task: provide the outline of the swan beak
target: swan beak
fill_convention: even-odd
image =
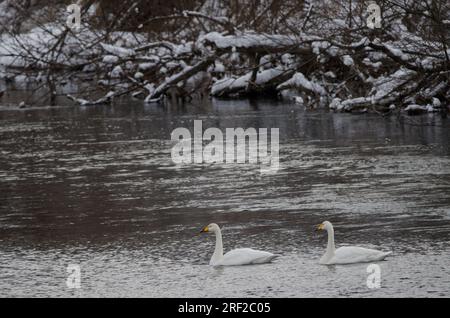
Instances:
[[[321,224],[317,226],[316,229],[317,231],[321,231],[324,230],[324,224]]]
[[[200,232],[201,233],[208,233],[209,231],[208,227],[207,226],[203,228]]]

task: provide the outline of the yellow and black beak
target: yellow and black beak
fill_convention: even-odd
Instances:
[[[208,226],[204,227],[200,232],[201,233],[208,233],[209,231]]]
[[[321,231],[325,229],[325,227],[323,223],[321,224],[316,227],[316,231]]]

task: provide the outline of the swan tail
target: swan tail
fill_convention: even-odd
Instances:
[[[281,255],[275,254],[270,257],[269,258],[269,262],[270,262],[280,257],[280,256]]]
[[[256,259],[251,263],[256,264],[261,264],[270,263],[277,258],[281,256],[279,255],[273,254],[275,255],[272,255]]]
[[[391,251],[387,252],[383,252],[380,256],[380,260],[383,260],[389,256],[393,254],[393,252]]]

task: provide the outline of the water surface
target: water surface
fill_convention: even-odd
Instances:
[[[372,115],[335,114],[319,111],[308,111],[298,106],[271,101],[218,101],[194,105],[165,107],[125,101],[112,106],[80,107],[40,107],[22,110],[9,106],[0,107],[0,296],[65,297],[205,297],[347,297],[450,297],[450,123],[431,115],[400,120]],[[203,120],[203,128],[280,128],[280,170],[274,175],[261,175],[259,165],[195,165],[176,167],[171,161],[171,132],[178,127],[193,129],[193,120]],[[382,289],[367,288],[367,264],[325,267],[317,264],[325,248],[327,238],[314,232],[314,225],[325,220],[333,221],[335,228],[337,245],[355,244],[395,251],[393,256],[381,263]],[[198,235],[199,229],[212,222],[222,225],[225,248],[251,247],[275,252],[282,255],[275,263],[260,266],[211,269],[208,263],[214,247],[214,237]],[[68,290],[66,267],[70,264],[80,264],[82,273],[82,289]]]

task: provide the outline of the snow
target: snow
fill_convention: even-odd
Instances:
[[[123,58],[128,58],[133,56],[137,54],[136,53],[134,50],[120,47],[107,44],[103,43],[100,44],[105,51],[112,55]]]
[[[339,98],[334,98],[331,103],[330,102],[329,108],[337,111],[350,111],[356,108],[363,109],[361,110],[367,111],[366,106],[368,106],[372,104],[372,98],[370,97],[359,97],[355,98],[352,98],[344,100],[343,100]]]
[[[401,59],[401,60],[406,62],[410,60],[412,58],[407,54],[406,54],[401,50],[391,45],[387,44],[385,44],[385,46],[389,51],[392,54],[397,57]]]
[[[326,91],[322,86],[307,79],[302,73],[298,72],[292,78],[278,86],[277,89],[280,90],[291,88],[293,87],[302,88],[320,95],[327,95]]]
[[[437,64],[439,64],[439,60],[435,58],[431,57],[427,57],[419,61],[419,64],[426,70],[430,70],[434,69]]]
[[[292,99],[294,99],[295,103],[300,105],[304,105],[304,99],[300,96],[296,96]]]
[[[337,77],[335,73],[331,71],[329,71],[327,72],[323,75],[329,78],[335,79]]]
[[[124,72],[121,66],[116,66],[110,73],[111,78],[118,78],[123,77],[121,76],[125,73]]]
[[[330,47],[330,43],[327,41],[316,41],[311,44],[311,45],[313,53],[320,56],[321,50],[325,50],[326,48]]]
[[[282,63],[286,66],[284,67],[291,67],[295,65],[295,56],[287,53],[288,54],[283,54],[281,58]]]
[[[273,68],[271,69],[270,69],[258,72],[256,82],[257,85],[262,85],[270,81],[274,78],[281,75],[284,71],[280,68]]]
[[[103,97],[99,99],[94,101],[90,101],[82,98],[77,98],[71,95],[67,95],[67,97],[77,103],[81,106],[92,106],[97,105],[110,103],[113,98],[114,98],[115,94],[115,92],[114,91],[110,91]]]
[[[250,72],[245,75],[237,78],[227,77],[223,79],[218,81],[212,86],[211,93],[214,96],[221,95],[221,93],[227,90],[244,90],[247,88],[252,77],[252,72]],[[281,68],[267,69],[269,70],[259,71],[257,74],[256,80],[254,84],[262,86],[270,81],[284,72]]]
[[[116,64],[119,62],[120,58],[114,55],[105,55],[103,58],[103,63],[108,64]]]
[[[213,72],[220,73],[224,73],[225,71],[225,65],[224,67],[223,63],[219,62],[216,61],[213,69]]]
[[[441,101],[437,98],[433,97],[433,106],[436,108],[440,108],[442,105]]]
[[[147,71],[156,66],[156,63],[140,63],[138,67],[140,71],[144,71],[143,72]]]
[[[144,74],[141,72],[136,72],[134,76],[135,79],[139,80],[143,78],[144,78]]]
[[[428,107],[426,106],[424,106],[416,104],[410,104],[412,105],[408,105],[405,109],[405,111],[409,112],[410,111],[428,111]]]
[[[76,37],[68,36],[64,46],[60,54],[55,55],[48,49],[58,41],[58,36],[63,32],[62,25],[56,24],[47,24],[42,27],[33,28],[29,32],[18,35],[14,37],[8,34],[0,35],[0,64],[16,68],[22,68],[32,66],[35,68],[45,68],[52,63],[58,63],[62,65],[73,66],[88,63],[89,57],[95,50],[84,50],[82,42],[93,40],[97,36],[88,30],[84,30]]]
[[[383,66],[383,63],[380,61],[376,62],[372,62],[369,58],[364,58],[362,62],[363,62],[363,64],[369,67],[371,67],[376,70],[377,70]]]
[[[377,79],[373,80],[373,87],[370,94],[374,94],[375,100],[379,100],[388,96],[399,87],[403,85],[416,75],[416,72],[403,68],[401,68],[389,76],[382,76]]]
[[[354,60],[348,55],[344,55],[342,59],[344,64],[345,65],[349,67],[354,65]]]
[[[245,33],[238,35],[223,35],[217,32],[212,32],[207,34],[200,38],[200,43],[207,42],[213,43],[217,48],[221,49],[232,48],[249,48],[255,46],[259,46],[276,47],[293,45],[297,43],[296,38],[292,36],[280,35],[259,34],[253,33]]]
[[[157,35],[142,31],[136,32],[93,30],[84,25],[78,34],[67,33],[59,54],[52,53],[50,48],[59,42],[59,37],[65,30],[65,24],[57,21],[37,27],[28,27],[15,37],[6,32],[0,33],[0,77],[16,78],[18,83],[26,83],[36,78],[45,81],[50,66],[56,65],[64,70],[82,69],[83,76],[93,71],[99,72],[100,82],[110,88],[137,87],[129,93],[135,96],[148,94],[147,100],[153,100],[153,94],[165,94],[168,84],[184,89],[197,86],[197,80],[204,79],[209,90],[211,79],[202,72],[211,73],[221,79],[216,80],[211,89],[212,95],[245,94],[256,86],[277,90],[285,97],[287,91],[308,104],[311,100],[319,101],[333,109],[343,111],[374,104],[388,107],[392,104],[426,108],[430,111],[440,109],[442,102],[449,97],[447,84],[440,75],[446,63],[445,54],[440,43],[415,31],[410,31],[400,17],[389,22],[378,37],[374,34],[368,38],[366,32],[360,32],[356,26],[365,22],[355,15],[355,27],[350,31],[345,11],[348,7],[336,8],[336,16],[324,18],[318,13],[333,2],[323,0],[314,4],[314,10],[309,6],[311,17],[307,28],[293,32],[290,28],[278,29],[283,25],[260,34],[251,30],[251,26],[234,26],[230,32],[229,23],[236,21],[223,17],[230,14],[224,6],[209,1],[197,12],[184,10],[185,17],[195,16],[188,27],[176,35],[163,32]],[[15,19],[16,12],[10,0],[0,0],[0,23],[4,24]],[[198,65],[205,61],[209,62],[191,74],[192,65]],[[291,26],[301,26],[303,21],[294,19],[289,22]],[[424,73],[432,75],[426,83],[421,82]],[[81,104],[90,104],[87,100],[75,99]],[[256,51],[261,61],[253,60]],[[297,14],[304,20],[304,11]],[[255,67],[258,71],[252,84]],[[429,105],[417,105],[417,100]],[[444,93],[442,101],[438,99]]]
[[[211,93],[213,96],[217,96],[218,95],[227,88],[232,87],[234,86],[232,85],[236,82],[236,78],[234,78],[226,77],[218,81],[212,86]]]
[[[341,102],[342,100],[339,98],[334,98],[330,104],[329,107],[330,109],[340,111],[343,109],[343,106]]]
[[[435,106],[429,104],[425,105],[413,104],[409,104],[405,109],[406,112],[412,112],[416,113],[425,112],[431,113],[440,111],[439,110],[439,108],[433,107]]]

